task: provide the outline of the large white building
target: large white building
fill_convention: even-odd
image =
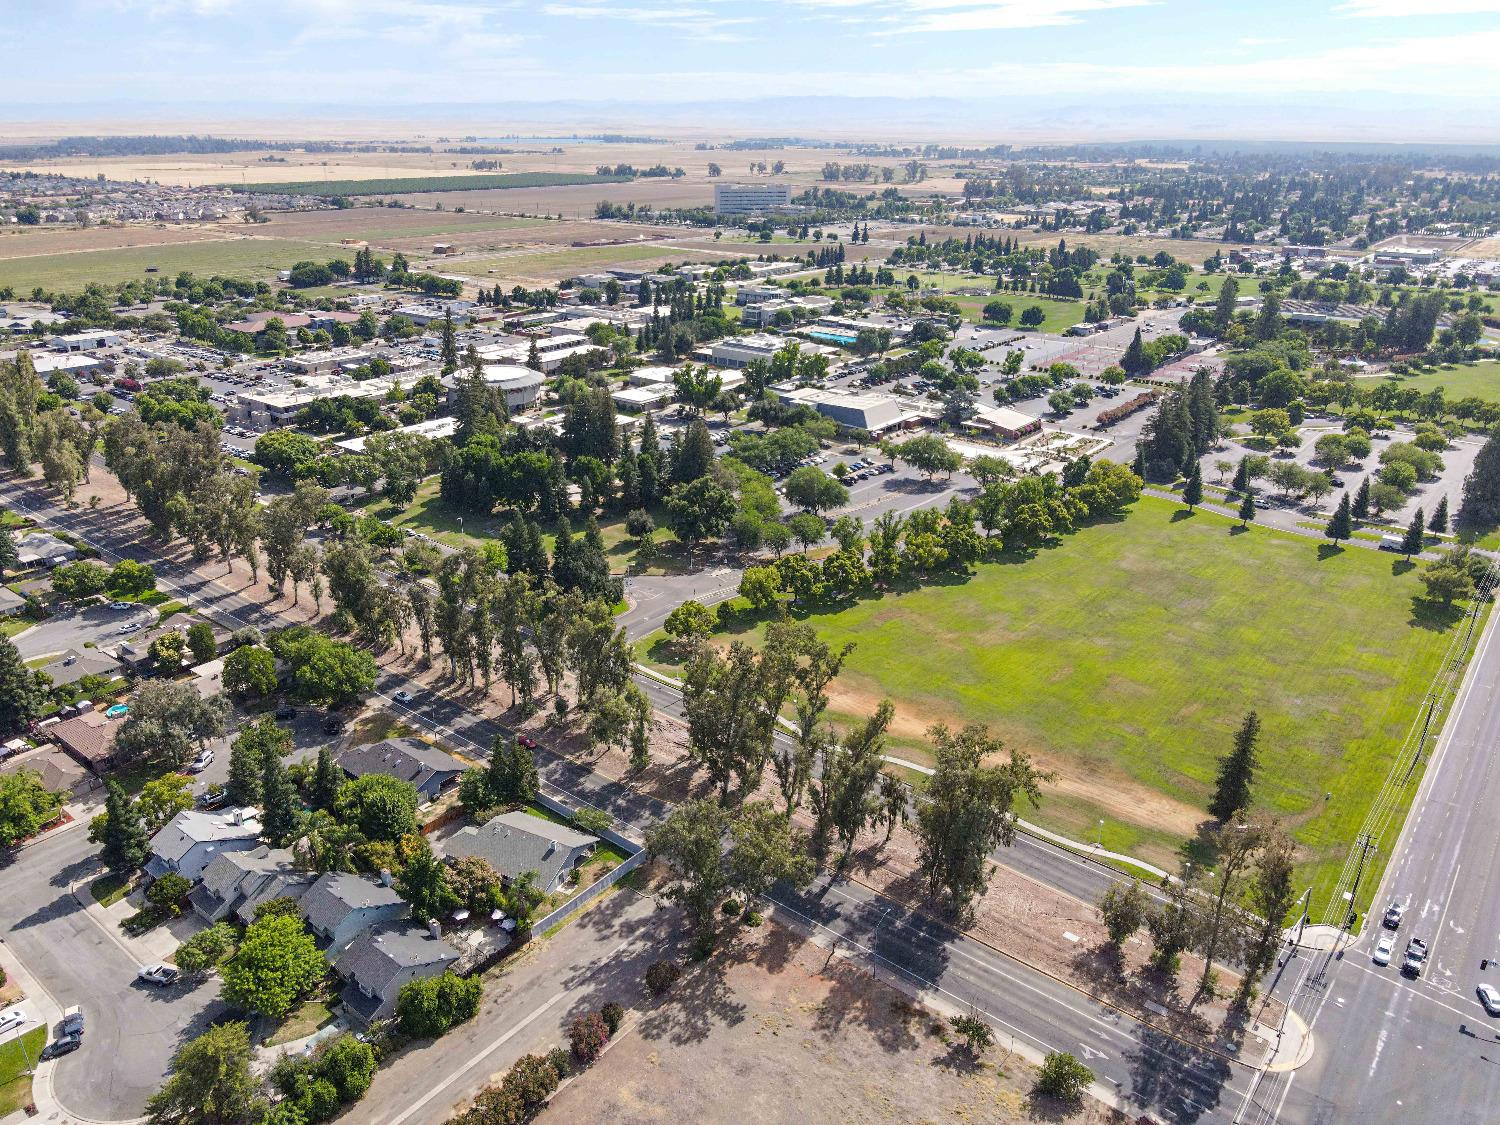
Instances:
[[[771,183],[748,185],[716,183],[714,187],[715,214],[724,215],[744,215],[788,208],[790,197],[790,185],[783,183]]]

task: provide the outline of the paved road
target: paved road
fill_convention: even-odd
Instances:
[[[1152,1028],[1120,1015],[1006,956],[849,883],[838,881],[820,895],[786,902],[856,946],[878,934],[875,950],[893,970],[922,977],[990,1014],[1005,1028],[1038,1044],[1073,1045],[1133,1103],[1175,1121],[1229,1120],[1223,1105],[1239,1101],[1253,1076],[1249,1070],[1213,1054],[1184,1046]],[[543,781],[573,800],[604,809],[637,832],[667,811],[664,805],[557,756],[542,753],[538,763]],[[118,513],[69,513],[56,510],[42,488],[10,482],[3,490],[11,502],[21,495],[30,514],[80,534],[108,553],[144,556],[131,520]],[[484,749],[501,726],[390,671],[378,680],[377,691],[386,698],[402,687],[420,696],[412,716],[471,750]],[[277,625],[276,615],[184,567],[158,564],[158,577],[194,595],[205,612],[232,615],[232,624]],[[1101,871],[1089,875],[1076,857],[1055,848],[1049,861],[1047,847],[1035,841],[1024,854],[1037,871],[1058,869],[1045,880],[1063,886],[1109,876]]]
[[[1295,1006],[1313,1030],[1320,1047],[1310,1064],[1295,1074],[1265,1081],[1239,1119],[1248,1122],[1322,1123],[1384,1120],[1441,1121],[1458,1125],[1495,1121],[1500,1097],[1500,1021],[1486,1015],[1475,996],[1475,985],[1486,981],[1500,988],[1500,966],[1481,971],[1480,960],[1500,956],[1500,778],[1494,751],[1500,739],[1500,645],[1494,642],[1498,619],[1492,613],[1444,731],[1436,743],[1411,814],[1399,838],[1364,932],[1339,958],[1333,953],[1300,959]],[[1407,905],[1391,967],[1374,966],[1370,952],[1383,931],[1375,914],[1393,900]],[[1409,938],[1422,937],[1431,944],[1430,962],[1419,980],[1403,977],[1395,966]]]
[[[53,1089],[63,1108],[88,1120],[134,1119],[143,1112],[146,1099],[161,1086],[171,1054],[184,1042],[201,1034],[220,1011],[215,983],[160,990],[134,982],[139,962],[76,901],[69,884],[98,874],[95,849],[82,825],[54,833],[15,854],[0,859],[0,882],[4,887],[4,909],[0,911],[0,937],[60,1006],[82,1005],[87,1023],[83,1048],[59,1060],[52,1076]]]
[[[146,626],[156,618],[156,611],[148,607],[140,607],[127,611],[117,611],[105,606],[94,606],[50,618],[15,636],[14,643],[25,660],[59,653],[72,649],[82,649],[85,643],[91,642],[96,645],[111,643],[126,638],[121,630],[128,625]]]

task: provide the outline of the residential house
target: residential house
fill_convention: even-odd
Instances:
[[[372,773],[385,774],[410,783],[416,787],[420,801],[429,802],[436,799],[443,790],[456,783],[467,766],[464,762],[432,746],[413,738],[391,738],[372,744],[347,748],[336,756],[336,763],[353,779]]]
[[[145,866],[146,873],[154,879],[168,873],[176,873],[196,882],[216,856],[226,852],[249,851],[261,846],[259,838],[261,829],[255,808],[245,808],[211,812],[194,809],[180,812],[151,839],[152,853]]]
[[[255,907],[278,898],[300,899],[312,884],[313,876],[296,868],[292,851],[261,846],[247,851],[231,851],[217,854],[203,871],[202,880],[188,898],[195,912],[207,922],[214,923],[232,915],[242,923],[253,921]]]
[[[78,551],[74,546],[48,533],[35,531],[19,537],[15,543],[17,554],[17,564],[22,570],[39,565],[50,567],[78,558]]]
[[[117,675],[121,667],[120,661],[102,651],[96,650],[81,651],[76,649],[71,649],[39,669],[49,676],[54,688],[74,683],[88,676],[97,676],[109,679]]]
[[[113,750],[122,716],[111,717],[103,710],[88,711],[50,726],[45,735],[81,764],[98,773],[114,765]]]
[[[537,885],[549,893],[558,889],[569,874],[592,854],[597,844],[595,837],[520,810],[496,816],[481,826],[466,826],[454,834],[444,845],[445,856],[452,859],[476,855],[484,859],[507,881],[529,871],[537,872]]]
[[[342,872],[330,872],[320,876],[300,899],[300,913],[329,955],[337,956],[361,933],[375,925],[393,921],[405,916],[409,906],[388,883]]]
[[[440,975],[458,960],[460,954],[442,940],[436,922],[427,928],[408,921],[383,924],[360,934],[335,963],[335,970],[347,982],[340,996],[348,1013],[366,1024],[392,1016],[401,987],[409,982]]]

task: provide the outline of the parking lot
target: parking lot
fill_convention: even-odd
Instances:
[[[96,605],[46,620],[12,638],[23,659],[29,660],[91,645],[98,647],[118,642],[146,628],[156,619],[157,611],[147,606],[132,605],[130,609],[117,610],[105,605]]]

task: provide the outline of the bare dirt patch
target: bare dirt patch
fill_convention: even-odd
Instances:
[[[660,1006],[645,1011],[597,1062],[559,1093],[541,1120],[624,1123],[672,1120],[710,1123],[756,1121],[850,1122],[977,1121],[1125,1122],[1129,1118],[1091,1099],[1075,1109],[1030,1100],[1035,1069],[1023,1059],[998,1046],[975,1058],[950,1044],[944,1022],[874,977],[801,940],[778,924],[770,923],[757,929],[743,929],[731,948],[691,970]]]
[[[212,240],[224,236],[216,226],[172,226],[132,224],[121,226],[82,228],[22,228],[0,229],[0,258],[16,258],[51,255],[60,253],[156,246],[180,243]]]

